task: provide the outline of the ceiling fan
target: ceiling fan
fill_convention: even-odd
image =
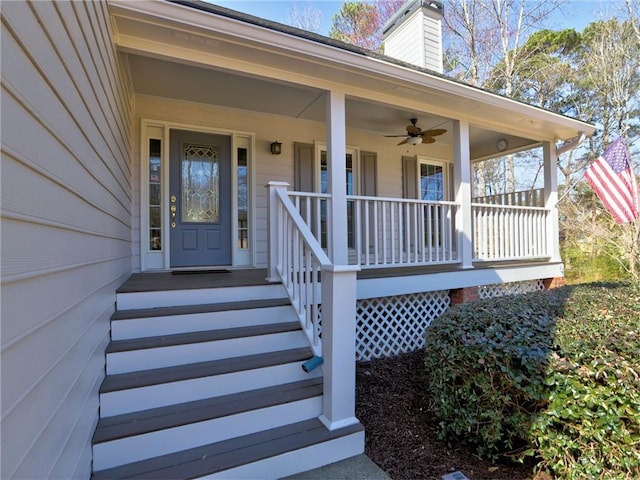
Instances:
[[[397,145],[409,144],[412,145],[416,145],[420,143],[435,143],[435,137],[446,133],[446,129],[421,130],[421,128],[417,127],[417,119],[415,118],[410,119],[411,125],[406,126],[407,134],[399,135],[385,135],[385,137],[407,137]]]

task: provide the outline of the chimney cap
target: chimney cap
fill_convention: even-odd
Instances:
[[[408,0],[399,10],[390,17],[383,27],[383,37],[387,35],[402,23],[407,16],[420,8],[424,8],[438,15],[438,18],[442,18],[444,10],[443,2],[438,0]]]

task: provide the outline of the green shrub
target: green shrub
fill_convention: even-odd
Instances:
[[[480,455],[493,458],[499,453],[523,447],[526,443],[533,417],[545,400],[545,374],[550,356],[555,320],[554,313],[559,307],[558,299],[541,292],[512,296],[474,301],[453,307],[431,324],[427,332],[425,350],[425,365],[429,374],[431,391],[434,395],[434,410],[440,422],[442,437],[466,442],[474,446]]]
[[[618,286],[613,288],[606,286],[576,287],[567,300],[562,317],[558,320],[554,346],[556,351],[551,360],[545,381],[548,391],[548,402],[532,424],[530,453],[541,459],[539,468],[547,470],[559,478],[573,479],[592,478],[640,478],[640,287],[636,286]]]
[[[525,454],[539,459],[538,468],[560,478],[640,478],[640,289],[636,286],[611,286],[569,287],[552,291],[477,301],[454,307],[432,323],[427,332],[425,351],[425,365],[429,373],[429,386],[434,398],[433,411],[441,425],[441,437],[472,445],[480,456],[495,458],[504,455],[522,459]]]

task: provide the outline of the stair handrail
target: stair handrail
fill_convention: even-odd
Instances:
[[[315,355],[322,356],[321,331],[322,269],[332,265],[330,260],[287,194],[286,183],[272,182],[269,186],[271,190],[270,197],[274,202],[269,206],[270,224],[270,257],[269,276],[277,275],[277,279],[283,284],[291,303],[308,338]]]
[[[286,182],[271,181],[268,185],[269,191],[268,224],[269,231],[268,260],[269,264],[267,281],[282,282],[304,330],[308,337],[315,356],[322,360],[323,389],[322,410],[319,420],[331,431],[359,423],[355,413],[356,286],[358,266],[334,264],[325,253],[289,197]],[[332,206],[329,202],[327,210]]]

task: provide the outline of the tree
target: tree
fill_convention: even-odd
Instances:
[[[314,33],[318,33],[320,30],[322,18],[322,11],[310,3],[305,3],[301,5],[295,3],[289,11],[287,24]]]
[[[460,80],[567,115],[580,118],[598,126],[598,131],[583,147],[565,154],[557,161],[561,174],[560,196],[561,232],[564,246],[594,247],[598,254],[607,255],[625,269],[632,278],[638,280],[640,269],[640,221],[627,225],[617,225],[581,180],[585,169],[619,134],[625,134],[632,149],[632,162],[638,172],[637,142],[640,137],[640,33],[637,2],[625,0],[628,19],[624,21],[614,19],[592,23],[580,34],[571,30],[557,31],[543,30],[535,31],[534,25],[545,18],[560,3],[529,2],[530,6],[541,7],[527,11],[527,4],[519,0],[457,0],[445,13],[445,31],[448,37],[445,60],[448,72]],[[509,183],[513,171],[508,164],[495,166],[501,171],[478,172],[478,181],[490,179],[496,174],[505,176]]]
[[[618,134],[628,131],[633,138],[640,133],[640,122],[639,118],[640,108],[640,45],[634,31],[632,22],[612,19],[593,23],[586,27],[583,33],[583,48],[580,59],[580,80],[577,86],[583,90],[582,100],[593,104],[593,117],[588,119],[598,124],[601,129],[601,149],[616,138]]]
[[[574,59],[576,74],[572,92],[575,104],[582,116],[599,127],[597,134],[589,143],[588,157],[589,163],[620,135],[624,135],[632,152],[632,168],[638,173],[640,165],[636,145],[640,136],[640,46],[633,21],[610,19],[592,23],[585,28],[580,46]],[[577,189],[567,192],[559,206],[562,213],[569,221],[561,223],[568,243],[575,238],[583,238],[599,252],[608,256],[617,263],[636,281],[640,281],[640,219],[630,224],[618,225],[584,182],[580,182],[582,174],[581,170],[575,174]]]
[[[461,81],[509,96],[512,94],[511,81],[516,74],[521,54],[522,43],[527,36],[539,29],[541,25],[560,4],[560,0],[541,2],[532,2],[525,0],[458,0],[447,4],[444,15],[445,63],[449,74]]]
[[[616,264],[636,282],[640,282],[640,221],[621,225],[616,223],[612,216],[604,207],[599,199],[587,184],[583,182],[577,186],[573,192],[571,201],[564,202],[560,211],[561,218],[563,251],[570,247],[579,251],[582,255],[592,260],[602,256],[608,257],[612,263]]]
[[[521,46],[527,35],[535,31],[559,4],[559,0],[544,2],[531,2],[524,0],[459,0],[448,4],[445,10],[445,36],[447,40],[445,51],[445,63],[446,71],[457,79],[510,97],[514,96],[515,84],[518,76],[518,68],[529,53]],[[509,155],[502,158],[499,166],[503,169],[508,190],[515,191],[516,183],[514,161],[513,157]],[[495,173],[486,170],[492,164],[484,163],[485,170],[478,171],[478,179],[482,184]]]
[[[382,28],[386,22],[404,2],[393,0],[389,1],[380,1],[371,3],[361,2],[347,2],[343,3],[341,10],[332,17],[333,24],[329,33],[330,37],[339,40],[374,51],[380,51],[382,47]]]

